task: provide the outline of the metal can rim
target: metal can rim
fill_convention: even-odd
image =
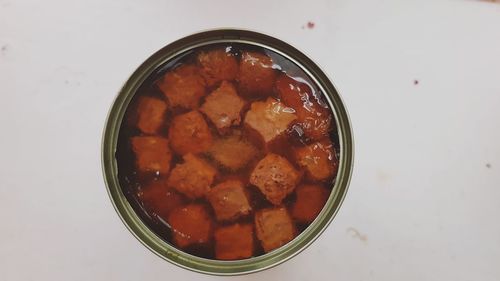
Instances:
[[[108,194],[115,210],[129,231],[146,247],[161,258],[180,267],[196,272],[214,275],[241,275],[261,271],[284,262],[296,255],[309,246],[323,232],[333,219],[338,211],[346,194],[352,173],[354,156],[354,147],[352,131],[348,113],[340,96],[335,86],[318,65],[300,51],[285,42],[267,35],[253,31],[237,29],[215,29],[201,32],[182,38],[164,47],[155,53],[139,66],[125,83],[113,102],[105,123],[102,141],[102,171]],[[163,240],[150,230],[137,215],[123,193],[118,180],[118,169],[115,157],[118,136],[123,117],[130,101],[143,81],[158,67],[177,55],[194,48],[205,45],[224,42],[231,43],[244,43],[264,47],[280,54],[297,64],[302,70],[306,72],[323,92],[334,114],[338,131],[340,146],[340,154],[338,174],[329,198],[323,209],[313,223],[293,240],[277,249],[263,255],[242,260],[232,261],[225,261],[206,259],[188,254],[174,247]]]

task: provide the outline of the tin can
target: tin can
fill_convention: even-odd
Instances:
[[[291,258],[307,247],[322,233],[332,220],[339,209],[347,191],[353,167],[353,138],[348,113],[335,87],[324,72],[308,57],[290,45],[273,37],[252,31],[231,29],[219,29],[194,34],[178,40],[166,46],[147,59],[129,78],[117,96],[111,108],[105,125],[102,143],[102,163],[104,178],[110,198],[115,209],[123,222],[133,235],[146,247],[161,258],[186,269],[202,273],[217,275],[240,275],[260,271],[277,265]],[[232,261],[224,261],[202,258],[188,254],[174,247],[160,238],[143,223],[128,201],[119,183],[117,161],[115,156],[119,132],[125,113],[126,109],[142,83],[148,77],[159,67],[179,55],[195,48],[216,43],[236,43],[252,45],[268,49],[281,55],[297,65],[308,75],[323,93],[334,115],[339,139],[339,166],[337,176],[329,198],[323,209],[313,223],[291,242],[275,250],[263,255],[242,260]]]

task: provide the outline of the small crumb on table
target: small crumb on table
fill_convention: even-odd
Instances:
[[[315,27],[315,23],[311,21],[308,21],[306,24],[301,26],[302,29],[306,29],[305,28],[309,29],[313,29]]]

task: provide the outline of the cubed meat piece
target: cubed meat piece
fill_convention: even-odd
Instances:
[[[259,161],[257,165],[252,172],[250,176],[250,183],[258,187],[259,189],[264,195],[268,201],[275,205],[280,205],[283,199],[292,192],[300,180],[300,173],[290,164],[288,160],[283,157],[273,153],[269,153],[266,157]]]
[[[201,113],[195,110],[177,116],[173,118],[169,131],[170,144],[173,150],[177,153],[183,155],[189,153],[198,153],[206,151],[212,145],[212,135],[206,122]]]
[[[320,139],[328,135],[328,133],[331,128],[332,114],[324,102],[319,99],[319,97],[314,95],[312,89],[307,84],[299,82],[285,75],[281,75],[276,82],[276,87],[279,93],[282,102],[296,111],[297,119],[305,134],[309,137],[315,139]]]
[[[215,186],[208,192],[207,197],[215,212],[217,220],[222,221],[229,221],[234,220],[242,216],[250,214],[251,208],[247,196],[245,192],[245,188],[242,182],[238,180],[227,180]]]
[[[224,49],[216,49],[208,51],[203,51],[198,54],[198,61],[202,67],[202,74],[206,81],[209,86],[212,86],[221,81],[226,80],[234,80],[238,73],[238,63],[235,57],[232,53],[228,52]]]
[[[253,226],[250,224],[233,224],[235,225],[226,226],[218,228],[215,232],[215,254],[217,259],[222,260],[233,260],[249,258],[253,255],[254,246],[253,231]]]
[[[251,108],[246,114],[244,122],[248,126],[258,132],[266,144],[285,132],[290,124],[296,119],[296,115],[293,109],[285,106],[285,105],[273,98],[269,97],[265,102],[258,101],[251,104]]]
[[[139,191],[137,195],[139,199],[142,203],[145,209],[151,214],[155,215],[160,218],[166,221],[170,212],[174,209],[181,206],[183,204],[183,200],[181,195],[171,188],[169,188],[164,180],[156,180],[142,186],[141,190]]]
[[[168,222],[172,230],[173,241],[178,247],[183,248],[191,245],[207,243],[212,239],[212,221],[205,207],[199,204],[190,204],[176,209],[171,212],[168,218]]]
[[[212,166],[202,159],[192,154],[183,155],[184,163],[176,165],[174,169],[173,168],[167,181],[167,185],[175,189],[189,198],[194,199],[202,197],[208,192],[217,172]]]
[[[231,126],[238,125],[241,123],[241,112],[245,104],[244,100],[238,96],[235,87],[229,82],[223,81],[220,86],[209,95],[206,98],[204,103],[200,109],[201,112],[205,114],[216,127],[221,134],[226,133]]]
[[[269,252],[291,241],[296,236],[296,229],[285,207],[274,207],[276,208],[263,209],[255,213],[255,225],[257,237],[261,244],[265,252]]]
[[[256,96],[262,96],[270,94],[272,91],[276,77],[276,73],[273,67],[273,60],[267,55],[255,52],[243,52],[241,55],[241,59],[238,76],[239,84],[239,88],[244,94]]]
[[[330,191],[323,187],[319,185],[302,185],[297,187],[296,192],[296,201],[293,205],[291,209],[291,214],[294,219],[300,222],[305,223],[309,223],[313,221],[317,216],[320,212],[325,204],[329,196]]]
[[[149,134],[154,134],[158,132],[159,128],[163,125],[164,119],[165,114],[167,110],[167,106],[165,102],[159,99],[143,96],[138,99],[137,110],[137,128],[144,133]]]
[[[159,175],[167,175],[170,169],[170,163],[172,158],[172,154],[169,147],[169,142],[166,138],[153,136],[138,136],[131,139],[132,149],[136,158],[136,167],[140,172],[155,173],[159,173]]]
[[[335,150],[330,140],[324,139],[319,142],[315,142],[307,146],[296,148],[294,150],[294,155],[298,165],[305,168],[307,177],[312,180],[317,181],[321,181],[329,179],[337,172],[338,164],[338,160],[336,156]]]
[[[161,80],[159,80],[157,85],[169,101],[171,107],[177,107],[189,109],[194,109],[198,108],[200,100],[205,94],[205,82],[197,67],[189,65],[183,65],[171,71],[167,72]]]
[[[219,138],[214,141],[212,147],[208,151],[209,156],[225,168],[234,171],[241,169],[247,166],[250,161],[255,158],[258,152],[257,148],[254,146],[240,135],[234,134],[227,137]]]

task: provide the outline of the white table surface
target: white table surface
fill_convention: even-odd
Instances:
[[[104,186],[100,161],[101,135],[108,110],[118,90],[134,69],[153,52],[172,41],[196,31],[218,27],[240,27],[265,32],[293,44],[319,63],[338,86],[350,112],[356,143],[355,168],[349,192],[338,215],[323,235],[310,247],[290,261],[264,272],[233,278],[240,280],[500,280],[500,4],[468,0],[296,1],[212,1],[52,0],[48,1],[0,0],[0,129],[0,280],[213,280],[217,278],[187,271],[165,262],[146,249],[128,232],[113,209]],[[302,28],[309,21],[316,23],[314,29]]]

